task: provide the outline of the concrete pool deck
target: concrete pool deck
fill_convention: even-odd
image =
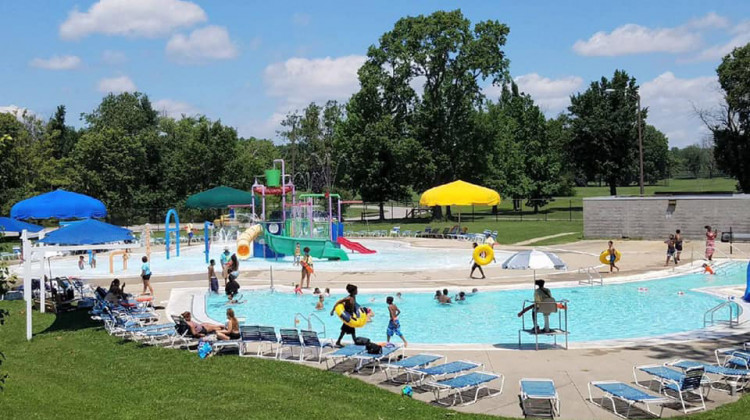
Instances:
[[[716,348],[740,346],[750,339],[746,322],[733,330],[734,336],[719,336],[694,340],[687,338],[664,344],[657,341],[634,340],[628,345],[608,346],[604,345],[566,350],[511,350],[504,348],[453,346],[412,346],[407,351],[407,355],[426,349],[447,356],[449,361],[465,359],[483,363],[485,369],[505,375],[504,391],[499,397],[481,399],[478,403],[456,410],[522,418],[518,397],[518,380],[524,377],[538,377],[554,379],[561,401],[561,419],[601,419],[618,418],[610,412],[588,402],[588,381],[613,379],[633,383],[633,365],[662,363],[679,358],[716,362],[713,352]],[[346,272],[317,271],[310,286],[341,290],[348,283],[355,283],[363,289],[407,290],[413,288],[480,288],[530,287],[534,272],[527,270],[502,270],[498,263],[485,267],[487,279],[469,279],[471,243],[451,240],[403,238],[416,247],[450,248],[467,255],[467,267],[463,270],[433,270],[416,272],[358,272],[355,267]],[[682,265],[664,268],[665,244],[655,241],[618,241],[614,244],[623,254],[619,273],[609,274],[608,268],[599,263],[598,255],[606,246],[605,240],[533,248],[554,251],[568,264],[568,272],[537,271],[536,275],[552,282],[575,282],[586,277],[578,269],[595,266],[604,279],[604,283],[666,276],[700,268],[704,247],[703,241],[686,242]],[[192,296],[208,287],[205,274],[171,276],[154,273],[152,284],[155,290],[155,303],[165,306],[170,313],[179,313],[185,310],[196,311]],[[266,287],[270,285],[270,270],[242,271],[239,281],[243,287]],[[299,272],[295,270],[273,270],[274,286],[286,288],[299,281]],[[401,387],[384,384],[384,374],[357,374],[353,376],[398,393]],[[737,399],[733,396],[714,390],[707,402],[709,409]],[[140,278],[125,278],[128,292],[137,293],[141,290]],[[729,244],[717,243],[716,258],[729,256]],[[415,398],[426,401],[432,400],[432,393],[415,392]],[[516,251],[531,248],[520,246],[500,246],[495,249]],[[726,288],[724,294],[742,294],[742,288]],[[95,279],[90,283],[108,286],[110,279]],[[664,416],[680,415],[677,410],[665,409]],[[308,365],[321,368],[325,365],[310,363]]]

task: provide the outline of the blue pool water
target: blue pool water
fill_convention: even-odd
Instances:
[[[648,281],[606,285],[596,286],[557,288],[552,283],[551,290],[556,300],[566,299],[570,301],[568,315],[571,341],[585,341],[645,337],[681,332],[703,328],[703,313],[722,301],[718,298],[692,289],[705,287],[745,284],[746,264],[738,264],[724,274],[712,276],[693,274]],[[401,319],[402,331],[408,341],[416,343],[516,343],[521,321],[516,315],[520,310],[524,299],[531,299],[533,295],[530,289],[480,292],[463,302],[442,306],[432,299],[433,293],[404,293],[402,299],[395,302],[402,311]],[[232,306],[239,317],[245,318],[245,324],[272,325],[278,327],[294,327],[293,320],[296,313],[308,314],[313,312],[318,297],[310,294],[299,296],[288,293],[246,290],[242,293],[246,303]],[[375,316],[372,322],[358,330],[358,334],[379,341],[384,340],[389,315],[385,301],[387,294],[359,294],[358,303],[373,308]],[[327,297],[325,310],[316,313],[326,324],[328,337],[337,337],[341,325],[336,317],[328,316],[333,304],[342,295]],[[218,295],[207,297],[207,314],[215,320],[225,322],[226,298]],[[460,292],[457,287],[449,287],[450,295]],[[556,314],[551,317],[556,326]],[[648,288],[646,292],[639,291],[639,288]],[[307,327],[303,321],[298,327]]]

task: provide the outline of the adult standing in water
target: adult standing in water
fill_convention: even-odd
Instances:
[[[711,226],[707,225],[704,227],[706,230],[706,245],[705,256],[708,261],[712,261],[712,258],[715,251],[715,240],[718,234],[718,232],[716,229],[712,230]]]
[[[228,270],[229,272],[229,281],[235,280],[238,278],[239,274],[239,262],[237,257],[236,254],[232,254],[230,258]]]
[[[152,287],[150,284],[150,279],[152,274],[147,256],[143,256],[142,259],[141,273],[141,277],[143,282],[143,294],[146,294],[147,289],[150,295],[154,296],[154,292]]]
[[[681,230],[677,228],[675,235],[675,256],[674,258],[676,263],[680,262],[681,258],[681,253],[683,249],[683,238],[681,234]]]

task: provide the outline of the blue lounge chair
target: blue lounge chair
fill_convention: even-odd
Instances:
[[[466,405],[476,403],[478,399],[480,391],[485,388],[488,392],[487,397],[491,397],[496,396],[502,393],[504,383],[504,379],[503,375],[487,372],[481,372],[477,371],[447,379],[427,383],[427,385],[433,388],[436,403],[451,406],[455,406],[459,401],[461,405]],[[487,385],[494,380],[500,380],[500,387],[498,391],[492,392]],[[452,395],[453,398],[450,404],[443,403],[439,392],[444,390],[448,391],[448,395],[442,398],[447,398]],[[469,401],[464,401],[463,393],[474,391],[474,398]]]
[[[331,367],[331,368],[344,361],[348,360],[352,358],[356,355],[362,353],[366,351],[366,347],[362,345],[347,345],[347,346],[340,348],[333,352],[329,353],[325,355],[326,366],[328,369],[328,361],[331,360],[335,363]]]
[[[750,351],[743,347],[744,348],[722,348],[715,350],[715,353],[718,365],[728,367],[744,369],[750,369]]]
[[[553,380],[542,378],[524,378],[519,381],[521,403],[523,412],[526,417],[548,417],[552,418],[560,415],[560,400]]]
[[[383,370],[388,381],[393,382],[402,383],[402,381],[396,381],[395,378],[403,372],[409,369],[413,369],[422,368],[441,359],[445,362],[446,360],[445,356],[425,353],[415,355],[393,362],[389,362],[381,365],[381,370]],[[390,371],[395,370],[395,374]]]
[[[662,365],[646,365],[642,366],[637,366],[633,368],[635,384],[649,388],[650,387],[639,382],[635,372],[640,371],[648,374],[655,378],[659,384],[659,392],[668,397],[678,400],[681,404],[684,413],[700,410],[705,410],[706,407],[702,390],[703,385],[709,385],[710,381],[704,376],[705,370],[701,367],[696,367],[685,369],[683,373]],[[686,398],[691,394],[699,398],[700,404],[690,408],[687,407]]]
[[[321,342],[318,336],[317,332],[309,330],[301,330],[300,334],[303,341],[303,352],[308,349],[317,352],[317,358],[319,363],[322,361],[323,349],[333,347],[333,343],[329,340]],[[304,360],[304,354],[301,359]]]
[[[414,382],[418,386],[424,383],[426,379],[434,380],[451,375],[456,375],[460,373],[469,371],[484,366],[480,363],[461,360],[425,368],[407,369],[406,368],[409,382]]]
[[[276,353],[274,350],[274,345],[278,344],[279,340],[276,334],[274,327],[270,326],[260,326],[259,329],[260,335],[260,339],[257,357],[267,357],[263,351],[263,346],[264,344],[269,346],[269,350],[274,354],[269,357],[276,357]]]
[[[253,355],[248,351],[248,344],[260,344],[262,340],[260,332],[260,326],[256,325],[242,326],[241,324],[240,329],[240,337],[241,343],[239,353],[240,357],[241,356],[245,357]]]
[[[750,378],[750,370],[746,369],[740,369],[714,365],[702,362],[689,360],[677,360],[669,363],[669,365],[682,369],[686,369],[698,367],[702,367],[707,375],[717,375],[721,379],[714,381],[709,379],[711,388],[726,392],[728,390],[717,386],[718,383],[723,383],[729,388],[728,391],[733,394],[738,390],[746,387]]]
[[[644,404],[646,411],[653,415],[661,417],[664,408],[663,404],[671,402],[670,399],[660,396],[654,396],[623,382],[617,381],[593,381],[588,384],[589,398],[590,402],[603,408],[605,399],[609,400],[612,404],[612,410],[615,415],[624,418],[628,418],[632,407],[636,404],[640,403]],[[615,400],[621,401],[627,404],[628,408],[624,415],[618,412]],[[597,403],[593,396],[592,387],[599,389],[604,394],[601,398],[601,403]],[[657,404],[661,405],[661,412],[658,414],[651,410],[649,404]]]
[[[353,356],[358,362],[354,370],[356,373],[366,366],[372,364],[372,374],[381,364],[381,362],[385,361],[389,362],[396,352],[404,350],[401,346],[386,346],[381,348],[381,353],[373,354],[366,352],[359,353]]]
[[[282,356],[284,348],[289,348],[292,357],[294,360],[294,350],[295,348],[299,349],[299,356],[297,357],[297,361],[301,362],[304,353],[303,350],[304,345],[299,335],[298,329],[280,329],[279,332],[280,335],[279,344],[277,348],[276,359],[282,360],[281,356]]]

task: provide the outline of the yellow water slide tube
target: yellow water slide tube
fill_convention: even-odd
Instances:
[[[237,249],[236,253],[238,258],[242,259],[246,259],[250,257],[252,252],[251,244],[257,237],[263,233],[262,225],[257,224],[252,226],[243,232],[239,237],[237,243]]]

